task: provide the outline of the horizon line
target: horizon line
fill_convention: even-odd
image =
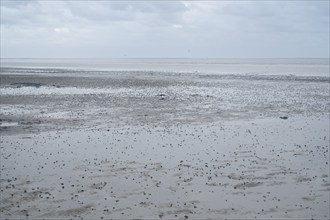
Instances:
[[[0,59],[330,59],[330,57],[0,57]]]

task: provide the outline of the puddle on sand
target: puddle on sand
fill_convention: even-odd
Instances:
[[[0,127],[7,127],[18,126],[18,122],[9,122],[3,121],[1,122],[0,123]]]

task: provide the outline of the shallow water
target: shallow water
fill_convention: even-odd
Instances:
[[[229,74],[244,74],[277,75],[289,75],[291,74],[299,76],[324,76],[329,77],[329,59],[325,58],[290,58],[286,59],[282,58],[283,59],[1,59],[1,66],[4,68],[8,67],[15,68],[37,68],[60,69],[104,71],[150,71],[173,72],[183,72],[205,74],[214,74],[218,75]]]
[[[186,218],[243,218],[306,218],[327,219],[329,215],[329,167],[327,163],[329,159],[329,123],[323,118],[305,118],[297,117],[286,120],[276,119],[264,119],[249,121],[231,122],[163,127],[138,126],[119,129],[108,129],[102,128],[71,130],[38,134],[1,137],[2,177],[2,198],[1,217],[30,216],[36,218],[63,218],[72,217],[81,218]]]
[[[102,66],[92,67],[88,70],[72,64],[75,68],[67,68],[68,63],[60,60],[50,69],[50,63],[34,63],[30,60],[31,69],[22,61],[14,67],[1,68],[0,95],[0,129],[1,193],[0,218],[16,219],[21,218],[76,218],[96,219],[106,218],[131,219],[135,218],[170,219],[182,218],[197,219],[235,219],[240,218],[275,219],[302,218],[329,219],[329,135],[330,131],[329,112],[330,100],[328,76],[311,74],[303,75],[261,73],[256,67],[257,74],[218,74],[203,72],[173,72],[145,70],[151,66],[147,60],[144,71],[137,70],[136,62],[133,70],[100,70]],[[246,65],[260,65],[246,62],[235,67],[241,70]],[[190,67],[197,64],[182,63],[180,68]],[[170,61],[163,61],[160,65],[175,65]],[[322,65],[315,61],[306,65]]]

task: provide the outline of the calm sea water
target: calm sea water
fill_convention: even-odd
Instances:
[[[114,71],[118,70],[125,71],[154,71],[177,72],[188,72],[202,74],[249,74],[272,75],[290,75],[292,74],[298,76],[321,76],[329,77],[329,59],[323,58],[299,58],[295,59],[291,58],[286,59],[283,58],[279,59],[1,59],[1,68],[43,68],[60,69],[102,71]]]

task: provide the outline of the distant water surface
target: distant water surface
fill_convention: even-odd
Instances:
[[[176,72],[188,72],[202,74],[214,74],[218,75],[231,74],[275,75],[285,75],[308,76],[324,76],[329,77],[329,59],[325,58],[298,58],[264,59],[130,59],[125,59],[1,59],[1,68],[40,68],[63,69],[77,70],[94,71],[153,71]]]

